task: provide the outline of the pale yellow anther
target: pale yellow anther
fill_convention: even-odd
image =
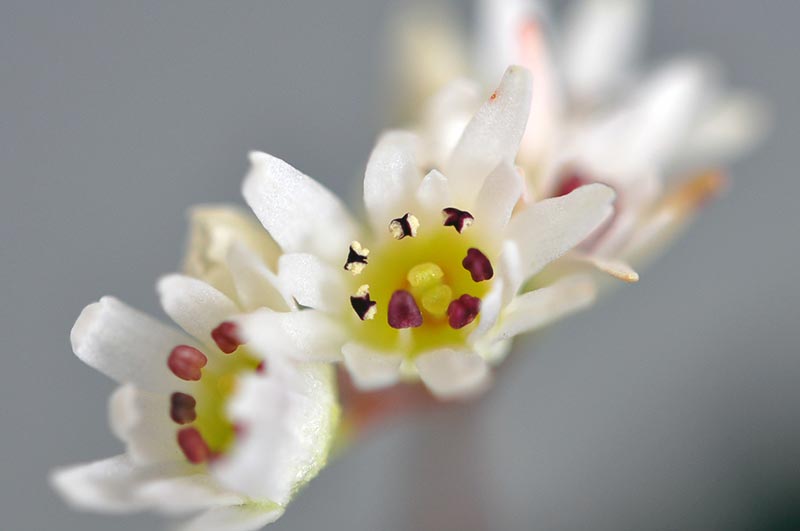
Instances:
[[[410,285],[414,288],[418,288],[425,289],[440,284],[444,276],[444,273],[440,267],[433,263],[425,263],[414,266],[408,273],[407,278]]]
[[[431,288],[425,291],[421,299],[422,305],[427,312],[437,317],[442,317],[446,314],[448,306],[453,299],[452,289],[448,286],[443,284]]]

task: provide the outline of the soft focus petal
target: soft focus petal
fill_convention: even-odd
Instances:
[[[184,456],[177,444],[176,435],[177,427],[170,417],[170,398],[168,394],[147,392],[130,385],[126,385],[117,389],[112,395],[109,401],[109,418],[113,433],[126,444],[126,451],[133,463],[143,464],[185,461]]]
[[[508,339],[520,334],[529,332],[547,325],[569,314],[584,308],[591,304],[595,300],[596,288],[590,278],[577,275],[561,279],[549,286],[526,293],[515,298],[505,309],[495,330],[492,331],[492,340],[496,341]]]
[[[176,379],[168,370],[166,361],[172,349],[179,344],[193,344],[189,337],[130,307],[112,297],[103,297],[99,302],[91,304],[83,310],[72,329],[70,337],[73,351],[85,363],[121,383],[130,382],[145,390],[170,392],[176,390]]]
[[[421,145],[423,164],[428,167],[439,167],[449,156],[461,137],[467,125],[482,103],[481,88],[475,81],[464,79],[456,79],[448,84],[427,102],[422,120],[425,142]]]
[[[275,522],[284,512],[283,508],[268,504],[263,506],[254,504],[247,504],[238,506],[216,508],[209,510],[178,527],[176,531],[255,531],[268,524]]]
[[[336,269],[314,255],[302,253],[290,253],[282,256],[279,261],[279,277],[281,284],[298,303],[303,306],[328,312],[333,312],[343,308],[349,300],[349,296],[340,280],[342,273],[341,269]]]
[[[401,216],[412,209],[415,189],[419,186],[421,178],[418,167],[416,154],[418,150],[419,139],[415,134],[403,131],[390,131],[381,136],[372,152],[366,168],[364,183],[364,202],[373,230],[378,234],[386,231],[390,220]]]
[[[631,104],[630,113],[631,124],[625,144],[625,148],[635,168],[660,167],[670,162],[698,119],[701,111],[708,102],[715,85],[715,67],[699,59],[680,59],[673,61],[656,71],[638,91]]]
[[[606,220],[613,210],[611,205],[615,196],[614,191],[607,186],[600,184],[591,184],[579,188],[564,196],[544,200],[528,207],[512,218],[508,228],[509,237],[517,244],[523,264],[527,266],[527,275],[533,275],[548,263],[559,257],[582,241]]]
[[[639,54],[647,3],[643,0],[580,0],[573,3],[573,8],[568,15],[562,42],[564,73],[565,79],[570,91],[579,103],[590,104],[600,102],[622,86],[631,77],[631,68]]]
[[[252,214],[237,207],[225,205],[202,205],[193,208],[190,212],[190,233],[184,266],[184,272],[207,282],[230,297],[236,295],[226,264],[227,257],[230,247],[234,244],[244,245],[254,253],[264,263],[271,267],[276,265],[281,250]]]
[[[311,252],[337,264],[346,254],[349,243],[357,237],[357,226],[339,199],[326,188],[280,159],[264,153],[255,152],[250,155],[251,169],[243,184],[243,194],[250,207],[284,252]]]
[[[589,264],[601,271],[619,280],[631,283],[639,281],[639,274],[633,269],[631,265],[624,261],[620,260],[605,258],[595,255],[590,255],[576,254],[575,259]]]
[[[341,359],[341,347],[346,341],[346,335],[340,324],[324,313],[314,310],[304,310],[296,312],[274,312],[267,310],[261,310],[242,316],[236,319],[240,326],[240,330],[249,346],[266,358],[272,355],[277,355],[306,360],[333,361]]]
[[[769,115],[766,104],[755,96],[744,93],[737,93],[728,96],[713,105],[701,115],[696,126],[683,144],[680,156],[685,165],[700,166],[725,160],[746,150],[758,142],[764,135],[768,127]]]
[[[361,344],[353,342],[348,342],[341,348],[345,365],[353,379],[354,384],[362,391],[367,391],[387,387],[397,382],[400,376],[400,367],[402,360],[402,355],[380,352]]]
[[[232,451],[213,466],[213,474],[226,486],[260,500],[269,500],[281,505],[287,505],[296,489],[315,476],[325,463],[338,419],[334,372],[330,364],[296,364],[277,355],[268,357],[266,373],[262,375],[252,375],[243,379],[228,408],[229,417],[244,429]]]
[[[234,315],[239,312],[238,306],[224,294],[203,281],[183,275],[174,274],[163,277],[158,284],[158,290],[162,306],[171,319],[199,341],[210,345],[214,344],[211,335],[211,331]]]
[[[135,465],[125,454],[100,461],[58,469],[51,476],[51,483],[55,490],[72,506],[79,509],[111,513],[122,513],[139,511],[152,506],[151,502],[139,495],[139,489],[149,481],[159,479],[184,475],[188,468],[182,464],[174,464],[143,466]],[[169,507],[169,498],[160,503],[165,508]],[[172,493],[174,498],[181,496],[180,491]]]
[[[531,74],[523,68],[513,66],[508,68],[499,86],[489,99],[482,105],[466,128],[459,142],[445,167],[445,173],[450,181],[455,200],[460,207],[470,208],[486,177],[502,162],[514,162],[526,126],[531,100]]]
[[[475,226],[480,228],[490,235],[500,235],[510,219],[514,208],[520,198],[523,186],[522,178],[513,165],[508,162],[502,162],[486,179],[479,193],[480,200],[476,203],[471,213],[475,216]]]
[[[228,265],[240,306],[247,311],[252,311],[259,308],[268,308],[278,311],[286,311],[294,309],[295,305],[290,296],[284,292],[277,275],[270,270],[248,247],[238,244],[233,244],[230,249],[227,258]]]
[[[415,361],[420,377],[433,394],[442,399],[451,399],[468,398],[482,392],[488,386],[491,375],[486,361],[480,356],[474,352],[449,349],[441,349],[421,354]]]

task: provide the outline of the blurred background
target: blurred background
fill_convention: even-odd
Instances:
[[[273,530],[444,530],[605,529],[800,530],[800,271],[798,147],[800,124],[797,24],[800,6],[796,0],[672,0],[655,2],[646,58],[656,60],[678,52],[706,50],[726,64],[730,82],[759,92],[772,103],[776,117],[771,136],[754,154],[733,167],[731,188],[662,259],[643,271],[641,283],[615,290],[594,308],[519,346],[494,388],[481,402],[405,419],[370,437],[332,464],[298,498]],[[384,63],[388,18],[406,2],[395,0],[217,2],[209,0],[163,2],[4,0],[0,6],[0,225],[0,528],[4,530],[133,530],[162,528],[161,519],[147,514],[120,518],[71,512],[49,489],[46,476],[52,467],[114,455],[122,449],[107,427],[105,401],[115,385],[73,357],[67,335],[82,306],[111,293],[139,308],[160,315],[153,286],[156,277],[179,267],[188,206],[204,202],[237,202],[248,150],[258,148],[280,156],[350,199],[358,198],[364,162],[388,113]],[[454,4],[466,25],[471,7],[465,2]]]

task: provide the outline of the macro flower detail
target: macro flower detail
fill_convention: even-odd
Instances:
[[[251,154],[252,168],[243,185],[245,199],[284,254],[278,259],[279,282],[302,308],[300,312],[282,313],[258,310],[237,320],[244,340],[253,348],[305,359],[343,362],[360,388],[372,390],[419,377],[439,398],[458,398],[483,390],[490,377],[489,364],[501,360],[511,337],[533,329],[590,303],[595,289],[588,279],[572,276],[522,296],[516,295],[525,280],[581,242],[612,215],[613,190],[599,183],[581,187],[562,197],[548,199],[516,212],[524,183],[513,164],[529,112],[532,79],[526,69],[510,67],[493,95],[477,110],[448,161],[424,175],[419,171],[420,138],[410,132],[392,131],[381,137],[368,162],[364,183],[364,197],[369,223],[362,227],[332,193],[285,162],[264,153]]]
[[[105,512],[125,512],[149,509],[171,514],[199,513],[180,528],[192,531],[226,528],[244,530],[257,529],[279,518],[292,497],[324,465],[339,418],[333,372],[328,365],[297,362],[277,355],[260,356],[243,342],[234,319],[244,311],[243,305],[200,279],[171,274],[158,283],[163,309],[182,330],[167,326],[108,296],[86,307],[75,324],[70,338],[77,357],[122,384],[109,401],[109,416],[114,433],[127,445],[124,455],[55,471],[52,480],[55,487],[73,506]],[[248,252],[245,247],[226,244],[228,258],[239,264],[236,278],[223,280],[216,269],[214,276],[224,285],[252,285],[255,277],[268,282],[254,267],[259,260],[242,261]],[[288,300],[272,311],[289,311]],[[224,232],[210,236],[218,245]]]

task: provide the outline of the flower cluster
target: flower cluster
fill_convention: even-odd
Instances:
[[[55,471],[52,484],[70,503],[80,508],[113,512],[149,510],[187,516],[183,530],[252,530],[276,520],[296,493],[326,464],[332,445],[341,444],[350,411],[338,394],[337,377],[376,404],[392,389],[419,381],[438,400],[468,399],[485,390],[516,335],[536,330],[594,302],[599,270],[628,282],[639,279],[630,262],[675,229],[719,184],[719,172],[704,169],[709,162],[736,151],[753,139],[758,111],[753,98],[727,94],[711,100],[708,69],[694,61],[678,61],[632,86],[628,60],[633,56],[642,2],[597,0],[580,1],[558,56],[551,55],[540,6],[519,0],[493,1],[483,6],[482,66],[473,72],[479,81],[450,80],[422,106],[412,128],[383,133],[369,158],[362,186],[366,220],[357,220],[333,193],[283,160],[261,152],[252,152],[242,194],[255,216],[230,206],[201,206],[192,211],[189,245],[183,273],[166,276],[157,284],[162,306],[176,326],[167,326],[108,296],[85,308],[72,329],[72,347],[79,359],[122,384],[109,401],[111,427],[127,448],[121,456]],[[443,52],[427,58],[444,58],[439,73],[467,63]],[[679,173],[690,177],[667,185],[665,177]],[[487,89],[481,80],[499,77],[499,85]],[[422,70],[411,77],[436,84]],[[440,28],[434,43],[449,32]]]

